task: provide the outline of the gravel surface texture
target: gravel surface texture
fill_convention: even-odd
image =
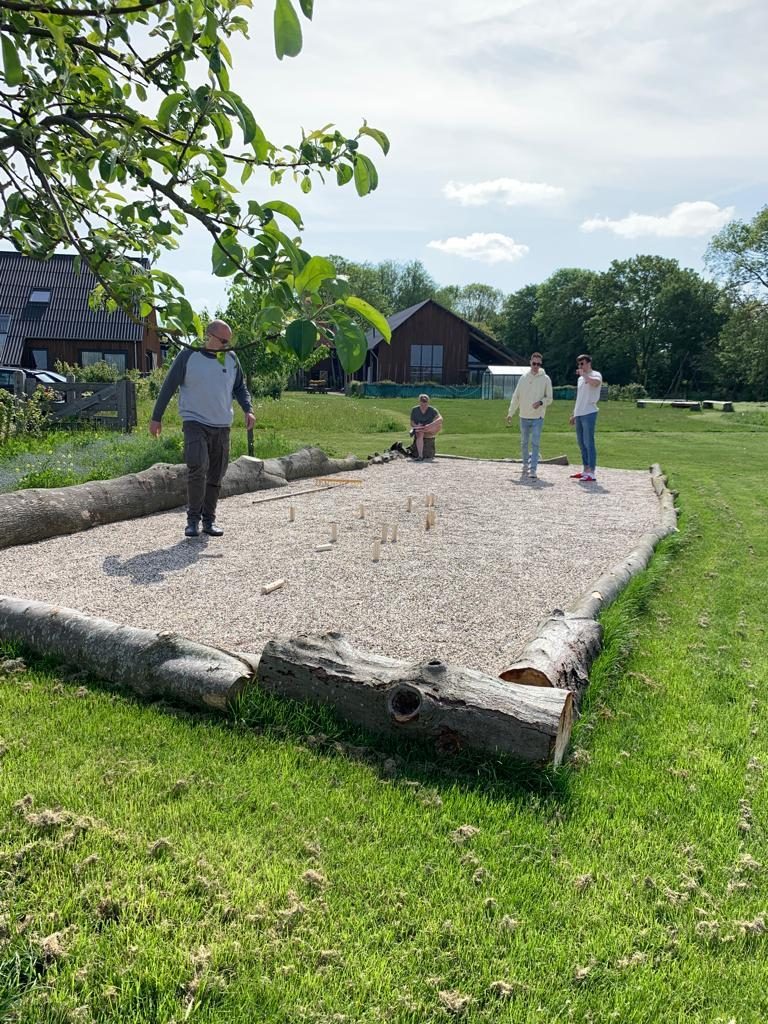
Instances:
[[[574,467],[540,466],[538,482],[521,480],[519,467],[491,462],[438,460],[433,463],[396,462],[341,476],[361,482],[302,493],[319,486],[313,479],[297,481],[286,489],[232,497],[219,503],[218,523],[226,530],[222,539],[185,540],[183,510],[149,516],[0,552],[0,594],[47,601],[134,626],[175,631],[199,641],[255,653],[273,636],[339,629],[353,644],[390,657],[418,660],[439,659],[497,675],[535,633],[538,622],[554,608],[567,606],[604,572],[627,555],[644,532],[660,523],[660,509],[647,472],[600,469],[598,485],[582,485],[568,478]],[[382,543],[379,562],[372,561],[372,542],[381,536],[382,523],[398,525],[397,543]],[[436,526],[425,531],[426,495],[434,494]],[[284,577],[286,586],[263,596],[261,586]],[[315,548],[330,542],[332,521],[337,523],[338,538],[329,551]],[[295,521],[289,522],[289,506],[295,507]],[[362,503],[366,518],[357,518]]]

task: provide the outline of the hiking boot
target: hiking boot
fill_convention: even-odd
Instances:
[[[222,537],[224,532],[223,529],[215,525],[214,521],[204,521],[203,524],[202,530],[206,535],[214,537]]]
[[[192,520],[188,520],[184,533],[186,538],[195,538],[200,536],[199,522]]]

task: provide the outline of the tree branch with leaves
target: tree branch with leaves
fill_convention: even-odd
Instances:
[[[91,269],[99,283],[92,301],[143,318],[155,314],[165,334],[183,344],[202,339],[203,325],[178,280],[156,266],[164,254],[179,248],[192,221],[202,226],[210,237],[212,274],[256,285],[264,303],[254,329],[278,336],[302,359],[317,343],[335,344],[342,365],[348,373],[360,367],[368,349],[356,313],[390,338],[385,318],[370,305],[354,297],[330,261],[306,253],[298,233],[303,227],[300,211],[287,201],[251,198],[246,186],[255,173],[265,189],[292,177],[304,194],[331,176],[340,187],[351,183],[362,198],[378,185],[376,165],[360,148],[367,141],[389,152],[387,135],[365,123],[351,136],[330,125],[302,134],[297,144],[277,146],[268,139],[247,103],[231,86],[232,59],[228,43],[235,37],[248,35],[249,25],[242,12],[253,0],[127,0],[123,3],[0,0],[0,203],[0,237],[27,256],[43,260],[64,247]],[[297,56],[302,47],[302,23],[292,0],[275,0],[273,28],[277,58]],[[301,15],[313,16],[313,0],[300,0]]]

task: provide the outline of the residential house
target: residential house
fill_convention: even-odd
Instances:
[[[380,332],[374,329],[367,332],[368,352],[364,366],[355,376],[369,384],[385,380],[403,384],[429,382],[446,385],[480,385],[488,365],[514,365],[524,361],[519,355],[508,353],[488,334],[431,298],[392,315],[387,319],[392,332],[391,343],[385,342]]]
[[[56,361],[85,366],[102,360],[114,365],[121,371],[132,369],[149,372],[163,361],[154,318],[132,320],[122,309],[111,313],[89,309],[88,298],[97,283],[95,276],[84,264],[77,273],[73,255],[55,255],[42,262],[12,251],[0,251],[0,365],[36,369],[52,369]]]

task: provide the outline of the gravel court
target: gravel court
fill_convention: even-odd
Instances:
[[[224,538],[183,539],[184,510],[162,513],[3,551],[0,555],[0,593],[64,605],[133,626],[174,631],[206,643],[256,653],[272,636],[331,630],[341,631],[354,645],[391,657],[418,660],[439,659],[497,675],[535,632],[537,623],[555,607],[565,607],[632,549],[643,533],[660,523],[660,508],[647,472],[599,469],[599,485],[581,485],[569,478],[572,467],[540,466],[538,482],[522,482],[519,466],[492,462],[439,460],[421,464],[399,461],[339,476],[363,483],[300,494],[317,485],[312,479],[296,481],[288,489],[242,495],[221,501],[217,521],[226,529]],[[371,561],[372,541],[381,536],[381,523],[398,524],[398,542],[381,544],[380,562]],[[425,531],[427,493],[435,494],[436,528]],[[330,522],[338,523],[338,540],[329,551],[315,551],[316,545],[330,542]],[[286,587],[262,596],[260,586],[285,577]],[[366,519],[356,518],[359,504],[365,504]],[[288,521],[289,505],[295,506],[295,522]],[[413,498],[413,511],[406,512],[407,496]]]

